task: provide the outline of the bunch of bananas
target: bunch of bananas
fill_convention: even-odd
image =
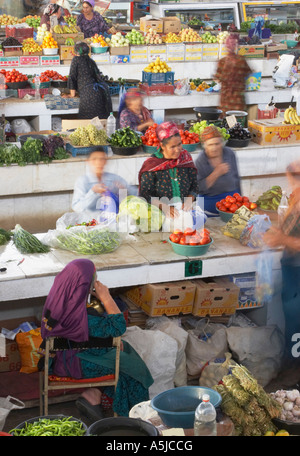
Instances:
[[[300,125],[300,116],[297,115],[296,109],[290,106],[290,107],[285,110],[284,115],[284,121],[286,124],[299,125]]]
[[[74,40],[71,38],[67,38],[65,42],[65,45],[68,46],[74,46],[75,44]]]
[[[58,25],[54,26],[53,31],[58,34],[65,34],[78,33],[78,31],[77,27],[73,24],[69,25],[67,25],[61,26],[63,25]]]

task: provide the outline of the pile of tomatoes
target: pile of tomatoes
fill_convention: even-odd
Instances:
[[[182,130],[179,130],[179,131],[181,138],[182,144],[198,144],[200,141],[199,135],[196,133],[191,132]]]
[[[142,138],[143,145],[147,146],[151,146],[158,147],[159,145],[159,140],[156,134],[157,123],[154,123],[152,126],[148,127],[148,128]]]
[[[67,81],[68,79],[68,77],[67,76],[63,76],[57,72],[53,70],[47,70],[40,74],[40,80],[41,82],[47,82],[51,80],[55,80],[54,81],[58,80],[63,81]],[[42,77],[44,80],[42,81]],[[49,79],[46,79],[47,78]]]
[[[171,242],[183,245],[188,245],[193,246],[209,244],[211,241],[210,233],[208,229],[204,228],[199,231],[191,228],[187,228],[183,232],[179,230],[176,230],[168,237]]]
[[[7,71],[3,69],[2,68],[1,72],[5,77],[5,83],[14,83],[28,81],[28,79],[27,75],[20,73],[18,70],[14,69],[10,71]]]
[[[232,196],[228,195],[225,199],[223,199],[216,203],[216,206],[219,211],[233,213],[242,206],[244,206],[251,210],[255,210],[257,208],[257,204],[253,202],[250,202],[249,198],[245,196],[242,196],[238,193],[236,193]]]

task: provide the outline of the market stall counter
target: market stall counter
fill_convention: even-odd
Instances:
[[[179,281],[185,279],[223,276],[230,274],[238,274],[255,271],[258,250],[244,246],[238,241],[223,235],[220,228],[225,224],[218,218],[210,218],[205,225],[209,229],[214,242],[206,254],[201,257],[187,257],[174,253],[168,241],[169,233],[160,232],[134,235],[134,240],[124,240],[120,247],[114,252],[101,255],[86,256],[95,263],[99,279],[110,288],[128,287],[142,284]],[[11,242],[5,246],[0,247],[0,259],[2,267],[7,269],[0,274],[1,287],[0,294],[0,302],[46,296],[51,288],[56,274],[60,272],[69,262],[81,256],[66,250],[53,249],[48,253],[40,254],[24,255],[19,252]],[[275,251],[274,270],[280,270],[280,263],[281,251]],[[42,239],[44,235],[39,233],[38,237]]]

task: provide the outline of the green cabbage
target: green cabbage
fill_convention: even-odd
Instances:
[[[119,216],[124,215],[131,216],[134,220],[136,224],[142,232],[159,231],[164,221],[165,217],[161,210],[155,206],[148,203],[144,200],[142,198],[131,195],[124,199],[121,203],[119,207]]]

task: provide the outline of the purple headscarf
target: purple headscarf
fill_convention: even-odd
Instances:
[[[76,342],[88,341],[88,321],[86,304],[96,270],[93,262],[87,259],[76,259],[69,263],[56,277],[48,296],[43,310],[41,326],[41,335],[43,339],[50,337],[61,337],[69,339]]]

